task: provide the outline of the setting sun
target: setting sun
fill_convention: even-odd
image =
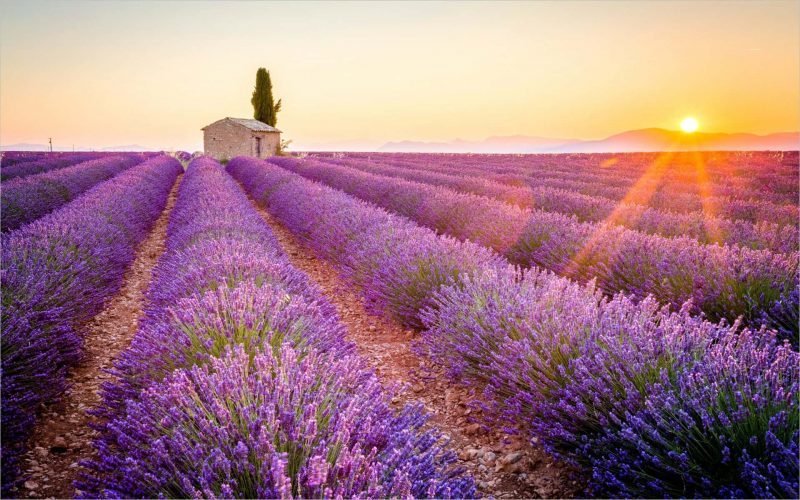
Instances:
[[[682,130],[686,133],[691,133],[695,132],[698,128],[699,124],[695,118],[691,117],[687,117],[682,121],[680,125]]]

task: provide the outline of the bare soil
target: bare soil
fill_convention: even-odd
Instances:
[[[336,308],[347,329],[349,339],[356,344],[359,352],[375,370],[384,385],[400,385],[402,389],[394,403],[421,403],[432,416],[431,422],[449,438],[449,448],[458,453],[459,463],[475,476],[480,494],[503,498],[562,498],[580,496],[581,487],[574,470],[556,461],[541,449],[532,446],[519,436],[484,427],[481,423],[480,408],[474,403],[480,399],[479,390],[454,382],[428,360],[414,353],[410,346],[419,333],[404,328],[396,321],[383,315],[371,315],[366,310],[358,288],[345,281],[331,263],[321,258],[296,238],[264,209],[257,208],[273,230],[294,266],[308,274],[321,288]]]
[[[92,457],[96,452],[92,442],[97,432],[90,427],[97,419],[86,412],[101,403],[101,385],[112,377],[108,372],[121,352],[128,347],[136,331],[144,303],[144,293],[150,281],[152,270],[164,250],[168,218],[176,200],[180,177],[171,190],[166,207],[146,239],[137,248],[135,260],[126,273],[121,289],[106,305],[104,309],[88,323],[85,334],[83,359],[68,375],[69,387],[59,402],[44,407],[38,419],[27,452],[21,461],[22,476],[25,480],[14,496],[26,498],[71,498],[75,496],[74,482],[80,469],[79,462]]]

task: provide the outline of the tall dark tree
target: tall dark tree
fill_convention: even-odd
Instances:
[[[277,122],[277,114],[281,109],[281,99],[275,103],[272,92],[272,85],[269,72],[264,68],[257,69],[255,88],[252,95],[251,102],[254,108],[254,118],[269,125],[274,127]]]

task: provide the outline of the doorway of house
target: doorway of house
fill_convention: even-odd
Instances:
[[[255,137],[255,141],[256,155],[259,158],[261,158],[261,138],[259,137]]]

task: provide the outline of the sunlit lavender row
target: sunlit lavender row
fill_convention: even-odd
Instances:
[[[363,153],[332,154],[316,153],[311,156],[337,162],[364,161],[425,172],[441,173],[485,180],[526,189],[555,188],[595,197],[673,212],[702,212],[706,215],[753,222],[767,222],[796,226],[798,197],[787,194],[772,202],[769,185],[755,187],[743,197],[733,197],[715,194],[715,183],[705,176],[696,180],[689,193],[675,192],[666,184],[663,178],[675,169],[671,157],[665,157],[638,175],[634,182],[626,181],[624,185],[603,183],[584,169],[596,164],[619,159],[620,165],[628,167],[630,155],[510,155],[406,155]],[[783,177],[789,180],[782,184],[785,191],[791,192],[792,180],[798,178],[797,167],[792,171],[790,160],[797,152],[768,153],[787,156],[779,163],[785,170]],[[565,168],[566,172],[555,175],[549,172],[550,168]],[[733,156],[730,160],[746,164],[747,157]],[[758,172],[757,166],[747,170],[752,175]],[[655,161],[660,156],[649,155],[649,161]],[[747,178],[736,182],[747,185]],[[694,172],[698,169],[692,165],[688,170]],[[513,169],[514,161],[522,164]]]
[[[535,267],[522,272],[485,247],[437,234],[402,217],[266,162],[237,157],[226,167],[252,197],[320,255],[335,262],[345,276],[361,289],[370,306],[424,332],[417,350],[439,362],[457,380],[485,385],[488,426],[511,426],[561,458],[589,471],[591,494],[603,496],[678,497],[796,497],[798,493],[798,391],[800,358],[787,341],[778,340],[775,332],[706,321],[692,314],[690,304],[673,312],[649,298],[633,301],[622,293],[609,297],[591,284],[583,285]],[[410,189],[405,200],[431,200]],[[376,196],[391,197],[385,190]]]
[[[732,246],[703,245],[690,238],[666,238],[630,230],[623,227],[578,221],[564,214],[522,209],[496,200],[411,181],[378,175],[308,159],[278,158],[269,161],[312,179],[317,180],[410,218],[422,225],[462,240],[469,240],[497,251],[514,263],[527,267],[536,266],[582,281],[596,280],[598,287],[609,295],[622,291],[640,300],[652,294],[659,302],[680,308],[689,300],[693,312],[702,312],[714,321],[725,318],[732,322],[741,316],[747,324],[757,327],[762,323],[781,330],[782,335],[795,339],[797,323],[786,325],[785,316],[797,318],[797,293],[798,253],[784,254]]]
[[[608,190],[609,197],[616,199],[631,195],[631,188],[637,187],[636,202],[683,211],[712,201],[721,206],[726,199],[751,200],[767,199],[778,204],[798,204],[798,151],[754,152],[677,152],[609,154],[501,155],[402,154],[368,153],[315,153],[317,157],[367,160],[410,169],[484,178],[510,184],[546,182],[576,182]]]
[[[15,484],[17,458],[24,448],[40,405],[57,399],[64,391],[66,370],[80,360],[86,321],[99,312],[107,299],[115,293],[121,284],[125,270],[133,260],[136,247],[145,237],[165,206],[167,196],[181,168],[176,160],[163,156],[157,156],[97,185],[82,196],[58,210],[2,237],[2,433],[2,480],[4,493]],[[128,169],[133,159],[109,159],[117,165]]]
[[[436,430],[422,427],[427,419],[418,407],[408,406],[399,410],[390,407],[391,396],[356,354],[332,305],[309,279],[289,263],[273,234],[236,182],[213,160],[199,157],[190,164],[179,189],[178,199],[170,218],[165,251],[155,269],[147,295],[148,307],[133,342],[113,369],[118,381],[105,388],[102,414],[107,420],[96,444],[100,454],[87,464],[90,470],[77,485],[85,497],[318,498],[473,497],[474,484],[455,467],[453,453],[444,451]]]
[[[689,212],[670,212],[634,203],[621,202],[603,197],[587,195],[565,189],[542,186],[538,187],[514,186],[478,177],[446,174],[432,171],[394,167],[378,161],[332,158],[325,160],[342,166],[356,168],[370,173],[446,187],[457,191],[491,197],[523,208],[538,209],[575,216],[580,221],[600,222],[623,226],[643,232],[670,237],[691,237],[703,243],[731,244],[756,249],[766,249],[787,253],[797,251],[798,231],[796,225],[783,225],[765,221],[753,223],[746,220],[728,219],[701,211]]]

